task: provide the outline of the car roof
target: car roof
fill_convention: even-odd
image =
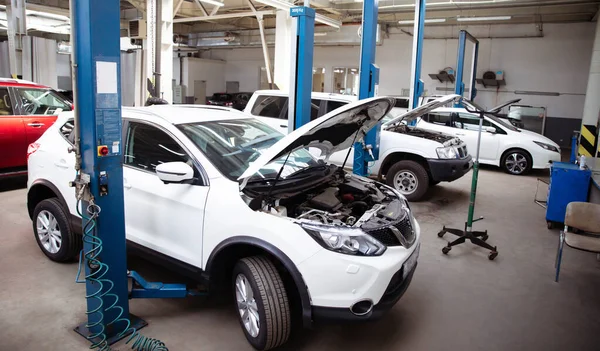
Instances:
[[[226,120],[235,119],[250,119],[251,117],[237,110],[218,106],[198,105],[154,105],[146,107],[123,107],[123,115],[128,118],[134,118],[152,121],[162,120],[168,123],[175,124],[183,124],[201,122]]]
[[[350,102],[359,100],[356,96],[350,95],[346,95],[334,93],[312,92],[311,95],[312,98],[318,98],[326,100],[341,100]],[[288,92],[280,90],[258,90],[253,94],[261,95],[284,96],[288,96],[289,94]]]
[[[0,86],[20,86],[24,87],[41,88],[47,89],[50,88],[50,87],[39,84],[29,81],[20,79],[4,78],[0,78]]]

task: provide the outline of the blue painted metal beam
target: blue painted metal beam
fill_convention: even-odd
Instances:
[[[76,79],[76,101],[81,157],[81,173],[89,175],[90,181],[88,186],[96,204],[102,209],[93,233],[103,242],[103,248],[99,255],[100,260],[109,266],[102,279],[113,283],[110,295],[98,294],[99,284],[87,280],[86,289],[88,311],[98,311],[102,313],[88,313],[88,325],[95,325],[86,332],[92,335],[99,332],[103,326],[108,339],[121,332],[126,325],[107,325],[116,318],[121,310],[125,319],[129,317],[126,263],[126,248],[123,192],[121,106],[120,81],[120,0],[72,0],[72,13],[75,73]],[[85,241],[84,246],[85,252],[97,249],[97,245]],[[101,146],[107,147],[105,156],[99,156]],[[108,283],[102,283],[103,293],[112,286]],[[86,261],[86,276],[93,271]],[[88,204],[85,200],[83,204],[84,214]],[[115,295],[120,300],[111,308],[115,302]],[[95,294],[99,296],[88,297]]]
[[[291,83],[289,104],[290,102],[289,121],[289,131],[295,130],[311,121],[311,100],[312,86],[314,42],[315,10],[309,7],[300,6],[302,7],[294,7],[290,9],[290,15],[297,20],[295,54],[293,58],[295,64],[292,68],[294,73],[294,79]]]
[[[379,69],[375,63],[375,53],[377,34],[378,0],[364,0],[363,5],[363,14],[361,48],[359,88],[359,99],[364,99],[375,96],[379,82]],[[379,142],[381,126],[382,125],[378,124],[368,132],[364,139],[364,143],[354,143],[353,171],[355,174],[365,176],[369,174],[368,166],[368,162],[377,160],[379,156]]]
[[[474,100],[477,92],[476,87],[476,73],[478,56],[479,44],[478,40],[465,30],[461,30],[459,33],[459,42],[457,56],[457,68],[455,86],[455,94],[464,96],[465,87],[464,80],[465,62],[464,64],[465,58],[466,44],[467,40],[471,41],[474,45],[470,74],[471,74],[470,81],[470,90],[469,99]],[[455,107],[461,107],[460,102],[455,103]]]
[[[420,79],[424,36],[424,28],[426,13],[426,0],[416,0],[417,2],[415,9],[415,18],[413,38],[413,48],[412,57],[411,78],[410,107],[413,109],[418,107],[419,97],[423,94],[424,88],[424,82]],[[416,125],[416,120],[410,122],[411,125]]]
[[[134,283],[130,294],[130,298],[184,298],[188,296],[200,296],[207,295],[206,293],[193,290],[189,290],[185,284],[169,284],[158,282],[148,282],[140,275],[134,271],[130,271],[127,276],[132,279]]]

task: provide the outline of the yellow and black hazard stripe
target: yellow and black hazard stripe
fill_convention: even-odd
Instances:
[[[582,124],[580,139],[578,153],[587,157],[593,157],[596,153],[597,125],[588,125]]]

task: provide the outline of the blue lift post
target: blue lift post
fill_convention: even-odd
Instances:
[[[419,97],[424,93],[424,82],[420,79],[421,73],[422,56],[424,35],[424,26],[426,14],[426,0],[416,0],[417,3],[415,7],[415,17],[413,39],[412,64],[411,71],[411,80],[410,103],[411,109],[414,109],[418,107]],[[417,120],[412,120],[409,125],[416,125]]]
[[[120,317],[131,320],[131,327],[138,329],[146,325],[144,321],[129,314],[124,207],[122,156],[122,132],[120,82],[120,0],[78,0],[72,2],[72,12],[75,78],[76,82],[76,127],[80,141],[77,164],[79,189],[83,183],[88,192],[82,203],[82,212],[86,214],[90,200],[101,208],[101,213],[97,218],[94,233],[102,242],[102,250],[98,258],[110,267],[101,279],[113,282],[112,289],[108,283],[102,284],[86,280],[86,292],[88,311],[88,321],[74,329],[80,334],[94,342],[100,342],[102,338],[96,334],[104,333],[110,345],[126,335],[119,335],[128,326],[123,322],[110,323]],[[85,261],[85,274],[89,276],[98,268]],[[84,253],[97,248],[97,244],[84,242]],[[102,293],[98,294],[99,286],[102,286]],[[109,288],[110,295],[104,295]]]
[[[455,85],[455,93],[464,97],[465,86],[463,80],[466,43],[467,39],[473,43],[474,45],[471,69],[470,87],[469,100],[473,101],[475,99],[477,91],[475,86],[476,80],[476,74],[478,55],[479,41],[464,29],[459,32],[459,41],[457,59],[457,69]],[[461,107],[460,102],[455,103],[455,107]]]
[[[379,82],[379,68],[375,63],[375,54],[377,34],[378,0],[364,0],[363,5],[363,15],[362,28],[361,49],[359,87],[359,100],[376,96]],[[378,123],[375,127],[368,132],[364,139],[364,144],[359,142],[354,144],[353,173],[363,176],[367,176],[369,172],[367,163],[377,160],[379,156],[379,149],[381,124]]]
[[[288,102],[289,113],[288,124],[288,131],[290,132],[310,122],[311,114],[311,102],[312,84],[313,64],[314,42],[315,10],[306,6],[290,8],[290,15],[296,19],[297,24],[295,28],[296,32],[294,36],[296,42],[292,44],[292,78],[290,82],[290,96]],[[308,6],[308,1],[304,3]]]

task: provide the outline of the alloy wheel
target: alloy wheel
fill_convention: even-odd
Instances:
[[[260,330],[260,319],[258,311],[258,307],[250,284],[244,274],[238,274],[235,283],[237,307],[244,326],[247,332],[253,337],[257,337]]]
[[[57,221],[53,214],[46,210],[42,210],[38,215],[36,221],[37,234],[40,242],[46,251],[53,254],[57,253],[60,249],[62,244],[62,235]]]
[[[513,174],[517,174],[517,175],[522,173],[526,170],[528,166],[528,162],[526,158],[523,154],[519,153],[510,153],[506,158],[505,162],[505,166],[508,171]]]

